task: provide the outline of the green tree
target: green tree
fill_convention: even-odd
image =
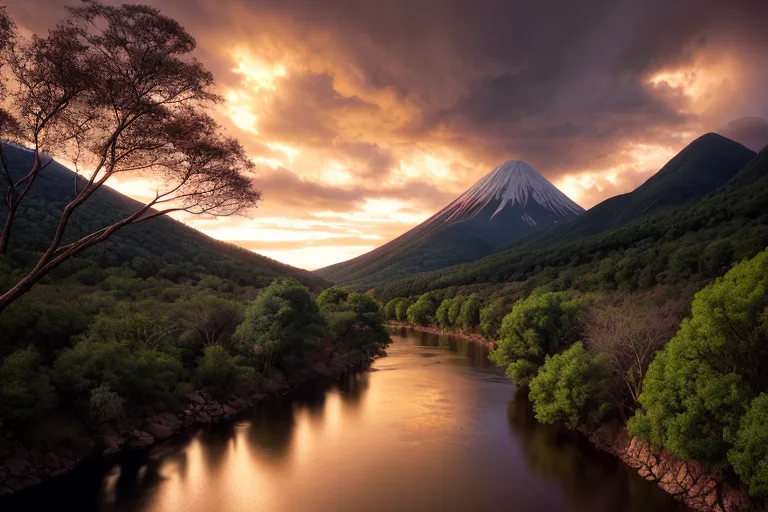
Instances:
[[[387,302],[384,308],[384,316],[385,320],[397,320],[397,307],[398,303],[405,299],[399,298],[394,298]]]
[[[455,296],[452,300],[450,305],[448,309],[448,325],[455,327],[460,326],[458,321],[462,306],[467,298],[466,296]]]
[[[340,367],[348,367],[369,364],[373,359],[384,355],[386,346],[390,343],[390,338],[383,324],[379,306],[373,298],[364,294],[350,292],[342,288],[335,287],[321,293],[317,300],[319,306],[327,321],[330,336],[335,348],[337,363]]]
[[[126,343],[112,341],[100,342],[84,339],[77,343],[71,348],[63,350],[54,362],[53,373],[53,380],[62,396],[83,409],[87,409],[93,389],[106,385],[121,397],[133,403],[151,403],[170,394],[185,375],[183,367],[177,355],[151,348],[135,348]]]
[[[472,329],[478,326],[480,322],[480,302],[476,295],[472,295],[463,302],[458,316],[456,322],[459,326],[465,329]]]
[[[450,307],[453,301],[451,298],[446,298],[442,300],[442,301],[436,311],[435,317],[438,324],[439,325],[444,328],[450,326],[450,323],[448,317]]]
[[[30,347],[23,350],[17,350],[4,359],[0,367],[0,428],[4,425],[16,426],[28,420],[40,417],[54,406],[56,398],[55,390],[51,385],[47,368],[43,366],[41,357],[35,348]]]
[[[438,305],[437,299],[433,293],[429,292],[422,295],[412,304],[407,308],[407,318],[409,322],[422,325],[429,325],[435,323],[435,315]]]
[[[280,278],[275,280],[266,288],[246,308],[244,321],[235,330],[233,339],[239,351],[247,357],[259,359],[265,368],[279,360],[282,364],[299,364],[305,351],[316,349],[319,338],[325,331],[325,320],[307,288],[294,279]]]
[[[733,447],[728,453],[728,459],[743,482],[748,485],[750,494],[759,497],[768,497],[768,427],[768,394],[762,393],[755,398],[741,421],[740,428],[732,440]]]
[[[609,409],[608,387],[607,382],[610,372],[604,360],[599,356],[595,356],[585,349],[581,342],[576,342],[562,353],[548,356],[535,377],[531,380],[529,396],[537,419],[544,423],[554,423],[561,422],[573,429],[587,429],[597,426]]]
[[[519,385],[527,384],[544,361],[546,355],[554,354],[570,342],[585,304],[583,300],[573,298],[565,292],[535,293],[515,303],[510,313],[504,317],[499,333],[499,342],[489,355],[490,359],[499,366],[507,367],[507,375]]]
[[[678,457],[686,459],[694,458],[716,466],[726,466],[729,447],[728,437],[738,430],[740,421],[754,396],[768,387],[768,298],[768,251],[764,251],[754,258],[736,265],[724,276],[697,293],[693,301],[691,318],[683,321],[678,332],[650,365],[643,382],[643,390],[639,400],[642,407],[628,423],[633,434],[665,448]]]
[[[407,321],[407,311],[410,306],[413,302],[413,298],[403,298],[398,300],[395,307],[396,311],[396,319],[401,322]]]
[[[504,298],[498,298],[480,309],[480,331],[486,338],[495,339],[498,335],[498,331],[500,328],[506,311]]]

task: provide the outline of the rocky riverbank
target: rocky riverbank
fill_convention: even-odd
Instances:
[[[667,452],[653,448],[648,443],[628,434],[625,427],[617,423],[608,423],[587,436],[597,447],[616,456],[629,466],[637,470],[639,475],[649,481],[655,482],[664,490],[684,503],[693,510],[703,512],[767,512],[765,508],[751,500],[745,486],[732,484],[720,476],[707,473],[701,464],[695,461],[685,461],[677,459]]]
[[[230,397],[220,401],[201,391],[195,391],[186,395],[186,402],[181,406],[171,408],[163,404],[157,404],[145,416],[106,423],[100,426],[95,433],[78,435],[48,443],[44,440],[33,447],[29,447],[18,441],[8,443],[4,448],[0,464],[0,495],[10,494],[38,484],[47,479],[65,474],[73,470],[88,458],[114,455],[125,449],[137,450],[144,449],[168,439],[182,431],[194,426],[204,426],[228,419],[268,398],[267,394],[259,394],[247,397]]]
[[[301,374],[289,378],[273,369],[260,392],[245,396],[230,395],[218,400],[200,389],[189,393],[172,405],[162,402],[137,410],[119,419],[104,423],[95,428],[87,429],[80,422],[67,418],[48,418],[25,436],[24,441],[16,439],[0,443],[0,496],[11,494],[39,484],[47,479],[69,473],[87,460],[112,456],[124,450],[143,450],[163,442],[185,430],[226,420],[266,400],[286,393],[317,380],[337,378],[347,371],[365,368],[366,364],[342,367],[328,354],[314,362]]]
[[[734,485],[718,475],[708,474],[700,463],[693,461],[689,462],[676,459],[666,451],[655,449],[645,442],[628,434],[625,427],[616,422],[603,425],[594,432],[586,435],[597,448],[612,454],[637,471],[640,476],[649,481],[655,482],[665,491],[684,503],[693,510],[701,512],[768,512],[766,508],[754,502],[750,497],[744,484]],[[448,330],[400,322],[389,322],[390,326],[396,328],[406,328],[438,335],[451,335],[473,343],[480,343],[492,348],[496,342],[476,333]]]

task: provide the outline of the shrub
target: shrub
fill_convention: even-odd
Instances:
[[[520,385],[526,385],[535,374],[535,370],[543,363],[546,355],[554,354],[561,348],[569,343],[573,336],[585,303],[581,300],[572,298],[563,292],[536,293],[515,303],[510,313],[504,317],[499,333],[499,342],[489,355],[490,359],[499,366],[507,367],[507,375]]]
[[[686,459],[694,458],[718,467],[727,466],[728,434],[738,431],[740,421],[755,395],[768,388],[768,374],[764,371],[768,364],[768,251],[764,251],[753,259],[736,265],[724,276],[697,293],[692,304],[692,317],[683,321],[678,332],[650,365],[645,377],[639,401],[642,407],[628,423],[633,434],[665,448],[678,457]]]
[[[460,312],[455,322],[464,329],[471,329],[477,327],[480,322],[480,302],[476,295],[472,295],[463,302],[461,306]]]
[[[246,308],[244,321],[237,327],[233,336],[233,340],[238,350],[247,357],[256,358],[266,367],[278,360],[287,364],[297,364],[306,350],[315,349],[319,338],[325,331],[325,321],[317,305],[311,296],[308,289],[295,280],[281,278],[274,281]]]
[[[100,424],[116,418],[121,414],[123,409],[124,399],[110,389],[109,385],[105,384],[91,390],[91,394],[88,407],[88,420],[91,425],[96,426]]]
[[[577,342],[562,353],[547,357],[544,364],[530,383],[530,391],[529,396],[537,419],[544,423],[562,422],[571,429],[587,429],[597,426],[609,409],[606,381],[610,373],[605,362],[601,356],[596,357],[584,348],[582,342]]]
[[[733,438],[733,447],[728,454],[728,459],[743,482],[748,485],[750,494],[759,497],[768,497],[768,427],[768,394],[762,393],[752,401],[752,402],[741,422],[739,430]]]
[[[498,335],[498,331],[501,326],[505,313],[504,298],[499,298],[488,304],[480,309],[479,318],[480,316],[480,332],[487,338],[495,339]]]
[[[7,356],[0,366],[0,426],[5,425],[16,426],[25,421],[40,417],[54,406],[56,398],[55,391],[50,382],[48,370],[42,364],[41,357],[35,348],[31,347],[23,350],[18,350]]]

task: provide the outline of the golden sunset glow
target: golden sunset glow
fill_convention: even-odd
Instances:
[[[518,33],[487,19],[462,31],[449,30],[422,12],[413,13],[413,28],[402,12],[383,3],[357,9],[300,2],[289,5],[223,0],[215,7],[158,0],[156,6],[183,24],[198,40],[199,60],[213,72],[222,99],[212,114],[242,143],[256,167],[253,180],[265,199],[249,218],[199,219],[177,214],[177,218],[210,235],[309,270],[353,257],[383,244],[430,217],[499,164],[507,160],[524,160],[585,208],[638,186],[692,140],[708,131],[722,131],[743,119],[767,117],[765,55],[750,50],[762,32],[747,32],[725,15],[711,17],[716,23],[680,28],[680,41],[650,41],[654,32],[639,21],[623,35],[589,31],[541,49],[541,55],[524,51],[542,32]],[[64,15],[63,8],[51,8],[43,13],[13,5],[21,33],[43,32]],[[157,187],[136,176],[120,176],[111,186],[137,199],[149,197]],[[444,14],[466,26],[470,13],[446,6]],[[593,55],[568,48],[602,48]]]

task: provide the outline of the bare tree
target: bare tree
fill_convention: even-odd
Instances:
[[[205,108],[220,99],[213,91],[213,77],[199,62],[188,56],[195,49],[195,40],[175,21],[163,16],[154,8],[138,5],[106,6],[98,2],[84,7],[70,8],[70,18],[37,43],[52,52],[68,48],[61,58],[69,60],[76,71],[77,95],[61,108],[55,131],[52,124],[48,132],[60,147],[65,145],[72,150],[78,175],[73,186],[73,198],[66,203],[51,242],[34,267],[9,290],[0,296],[0,312],[63,261],[106,239],[121,227],[177,211],[198,215],[224,216],[243,213],[258,203],[261,194],[253,189],[250,176],[253,166],[241,145],[236,140],[223,136],[220,128],[205,112]],[[154,197],[128,216],[76,240],[65,240],[65,230],[73,214],[112,177],[125,173],[141,176],[156,187]],[[38,88],[23,85],[14,102],[28,126],[35,126],[38,116],[23,109]],[[27,69],[20,61],[14,67],[14,77]]]
[[[636,407],[638,398],[642,390],[643,379],[648,366],[656,354],[676,332],[687,310],[687,304],[683,301],[669,301],[662,306],[645,304],[626,296],[618,304],[604,305],[596,308],[589,313],[584,326],[584,340],[590,350],[604,355],[611,368],[614,381],[611,392],[615,402],[624,415],[629,415]]]

